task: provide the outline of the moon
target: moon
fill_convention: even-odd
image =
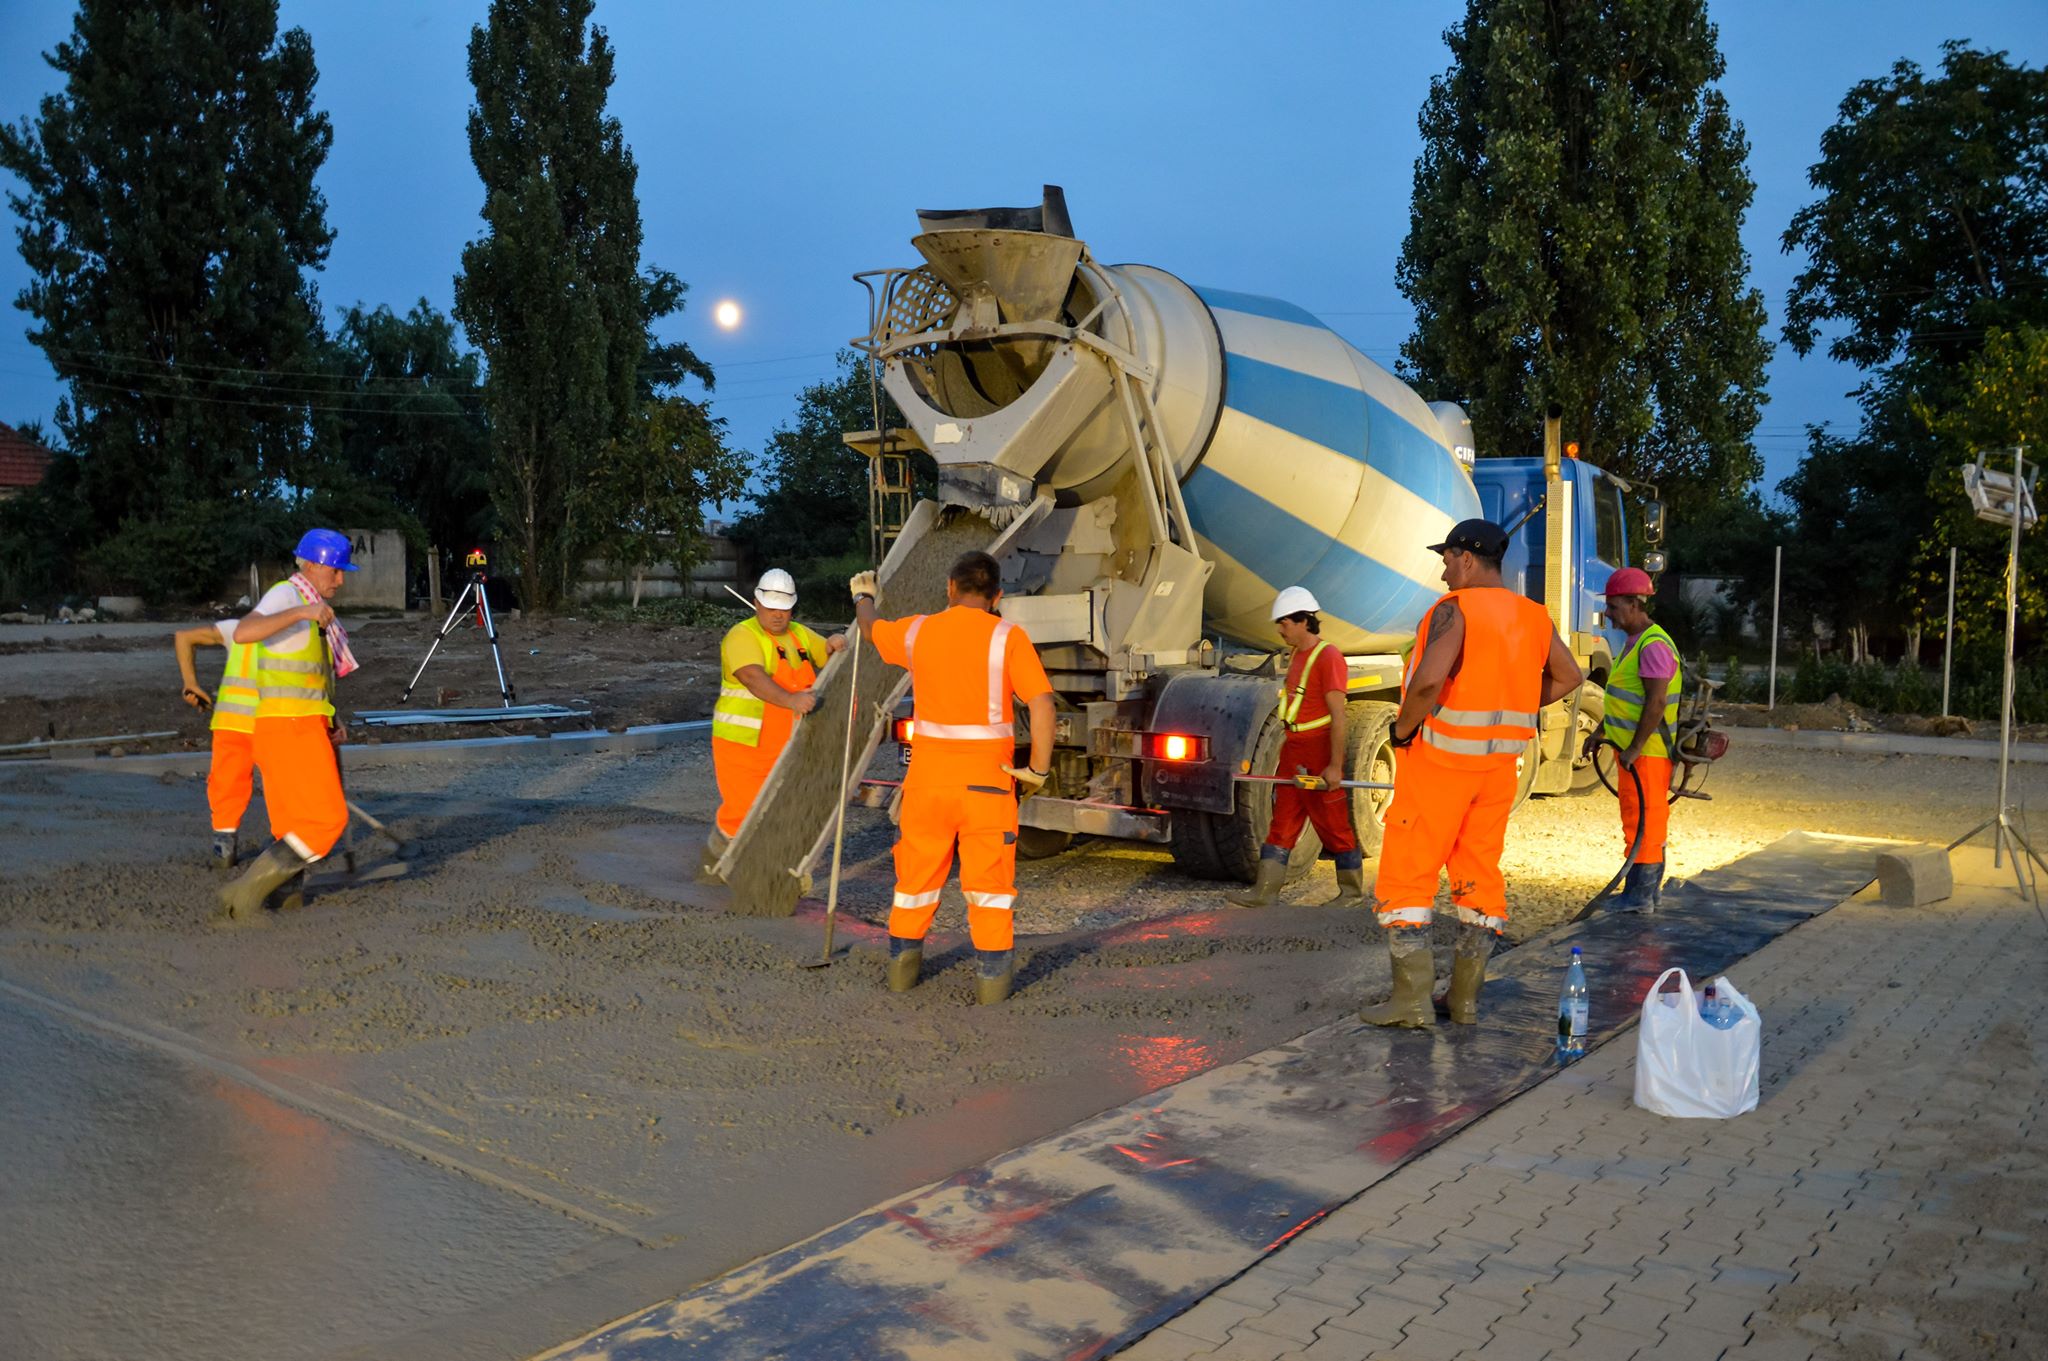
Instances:
[[[730,330],[736,329],[742,319],[742,310],[738,304],[731,300],[725,300],[718,303],[714,310],[714,320],[721,329]]]

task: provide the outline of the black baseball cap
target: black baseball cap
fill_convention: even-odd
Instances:
[[[1444,542],[1429,546],[1427,551],[1440,553],[1448,549],[1462,550],[1496,559],[1504,557],[1508,544],[1508,535],[1500,526],[1488,520],[1475,518],[1461,521],[1454,526]]]

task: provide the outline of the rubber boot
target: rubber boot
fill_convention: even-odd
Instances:
[[[1254,908],[1270,906],[1277,902],[1280,891],[1284,885],[1287,867],[1285,860],[1261,855],[1256,880],[1248,891],[1226,895],[1226,901],[1241,907]]]
[[[1337,867],[1336,874],[1338,894],[1319,905],[1325,908],[1361,908],[1368,904],[1362,865],[1355,867]]]
[[[1492,930],[1464,922],[1454,951],[1451,981],[1445,997],[1444,1011],[1452,1022],[1467,1025],[1476,1023],[1478,1016],[1477,1000],[1486,977],[1487,961],[1495,946],[1498,937]]]
[[[892,935],[889,939],[890,957],[886,976],[888,990],[895,993],[908,992],[920,983],[922,960],[922,940],[897,937]]]
[[[281,840],[273,843],[237,877],[221,888],[218,895],[228,918],[241,923],[255,918],[270,895],[305,869],[308,862],[286,842]]]
[[[234,869],[238,863],[238,836],[236,832],[214,832],[211,849],[213,869],[223,872]]]
[[[1407,953],[1392,955],[1393,991],[1389,999],[1381,1005],[1363,1008],[1358,1015],[1361,1020],[1372,1025],[1411,1028],[1429,1028],[1434,1026],[1435,1018],[1431,995],[1434,982],[1434,965],[1432,951],[1424,944]]]
[[[1636,913],[1654,913],[1659,903],[1663,866],[1662,862],[1646,863],[1632,863],[1628,870],[1623,889],[1616,902],[1616,911]]]
[[[978,1005],[995,1005],[1007,1000],[1011,994],[1015,974],[1014,952],[1006,949],[997,951],[977,950],[977,977],[976,981],[977,1001]]]

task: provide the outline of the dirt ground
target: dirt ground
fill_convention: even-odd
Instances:
[[[103,632],[88,625],[65,630],[0,627],[0,744],[174,730],[176,739],[124,745],[128,753],[205,749],[207,718],[183,704],[170,633],[179,625],[165,624],[159,634],[125,626]],[[591,709],[593,726],[612,728],[708,717],[717,690],[719,630],[600,622],[571,617],[499,619],[500,647],[519,701]],[[351,619],[342,616],[362,670],[339,685],[342,711],[394,708],[441,621],[423,616]],[[405,707],[485,707],[501,703],[495,671],[484,634],[465,624],[444,641]],[[358,730],[364,740],[390,741],[532,733],[566,726],[528,723]],[[196,671],[209,690],[216,684],[226,652],[205,648],[196,655]]]

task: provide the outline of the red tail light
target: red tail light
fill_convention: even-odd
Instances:
[[[1207,759],[1207,739],[1196,736],[1172,733],[1155,733],[1150,735],[1151,756],[1156,759],[1174,762],[1198,761]]]
[[[907,744],[911,742],[913,735],[913,720],[908,718],[893,720],[893,732],[894,738],[897,742]]]

